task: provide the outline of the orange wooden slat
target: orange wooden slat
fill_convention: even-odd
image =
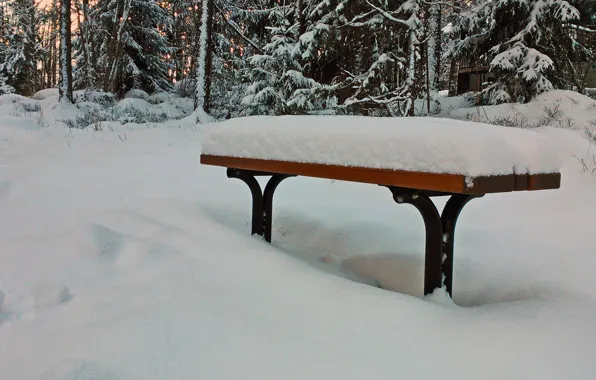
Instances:
[[[397,170],[321,164],[223,156],[201,155],[201,164],[272,173],[286,174],[346,181],[366,183],[448,193],[459,193],[480,195],[490,193],[532,190],[553,189],[560,188],[560,174],[515,175],[487,176],[476,177],[471,182],[466,182],[465,176],[457,174],[449,174],[401,171]]]

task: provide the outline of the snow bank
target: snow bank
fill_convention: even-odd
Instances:
[[[193,113],[194,109],[194,102],[192,99],[184,98],[173,98],[160,103],[156,104],[151,108],[151,112],[155,114],[166,114],[168,119],[180,119],[188,116]]]
[[[49,89],[44,89],[39,91],[34,94],[33,99],[40,100],[46,99],[50,97],[57,97],[59,96],[59,92],[58,88],[47,88]]]
[[[180,119],[188,116],[192,113],[194,105],[192,99],[174,99],[157,104],[152,104],[145,100],[136,98],[127,98],[118,102],[114,109],[116,113],[122,115],[119,119],[127,119],[128,122],[136,122],[140,123],[147,122],[164,122],[169,119]]]
[[[158,92],[160,93],[155,93],[150,95],[146,100],[150,103],[154,104],[158,104],[171,101],[175,101],[175,100],[179,99],[179,95],[177,94],[165,92]]]
[[[130,89],[124,96],[124,98],[131,98],[138,99],[147,100],[149,97],[148,93],[142,90],[138,89]]]
[[[414,106],[414,116],[426,116],[431,115],[438,116],[448,116],[451,112],[455,110],[472,106],[472,104],[469,97],[463,95],[448,97],[447,95],[448,91],[441,91],[435,99],[431,99],[430,106],[430,114],[428,112],[428,104],[426,99],[416,99]]]
[[[136,98],[125,98],[117,103],[116,108],[125,111],[132,111],[139,112],[144,114],[148,113],[152,105],[144,99]]]
[[[82,90],[74,92],[73,96],[76,103],[85,102],[96,103],[102,106],[107,107],[111,107],[116,103],[116,99],[113,93],[91,90]]]
[[[596,122],[596,100],[572,91],[554,90],[539,95],[533,100],[526,104],[505,104],[456,109],[449,113],[450,117],[462,120],[471,120],[481,122],[485,122],[522,128],[528,128],[548,126],[571,129],[582,129],[593,126]]]
[[[476,123],[434,118],[380,118],[341,116],[256,116],[234,119],[214,125],[205,130],[202,153],[213,155],[362,167],[436,173],[462,174],[468,176],[547,173],[559,172],[560,160],[549,139],[535,132]]]
[[[6,94],[4,95],[0,95],[0,114],[8,115],[21,116],[27,113],[36,112],[40,110],[40,102],[37,100],[15,94]]]
[[[84,113],[87,114],[100,114],[103,110],[104,109],[100,104],[93,102],[88,102],[84,101],[82,102],[76,103],[76,107]]]

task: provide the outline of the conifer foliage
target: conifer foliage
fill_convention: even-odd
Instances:
[[[573,74],[575,67],[572,61],[584,58],[588,52],[587,47],[581,45],[575,38],[571,29],[580,20],[580,14],[577,8],[565,0],[477,0],[470,10],[461,14],[456,30],[464,36],[455,46],[453,51],[456,56],[471,59],[479,58],[481,62],[489,63],[491,69],[496,75],[496,81],[485,90],[488,102],[495,103],[518,101],[529,101],[533,96],[552,89],[564,87],[568,81],[575,82],[578,78],[566,78],[561,74],[565,72]]]
[[[98,0],[89,15],[96,29],[91,33],[89,43],[96,52],[95,59],[87,62],[90,67],[80,71],[96,73],[94,86],[104,90],[122,93],[132,88],[137,88],[150,92],[167,90],[171,88],[171,83],[168,79],[169,62],[165,59],[172,51],[165,32],[172,25],[172,18],[156,0]]]
[[[113,92],[119,99],[132,88],[148,92],[175,91],[181,96],[194,98],[197,115],[225,118],[261,114],[273,115],[326,113],[389,116],[410,116],[431,112],[440,91],[449,90],[449,95],[468,90],[458,74],[458,66],[488,67],[492,78],[478,89],[487,103],[526,102],[542,92],[554,89],[586,90],[587,71],[596,60],[596,31],[596,2],[587,0],[160,0],[0,0],[0,94],[11,93],[30,95],[43,88],[58,87],[61,98],[71,100],[73,90],[94,89]]]
[[[8,21],[3,25],[2,36],[5,42],[2,47],[2,62],[0,62],[0,84],[5,92],[14,92],[25,95],[32,95],[36,90],[37,72],[36,63],[42,53],[39,31],[37,27],[41,22],[41,13],[33,0],[15,0],[6,3],[4,18],[8,16]]]

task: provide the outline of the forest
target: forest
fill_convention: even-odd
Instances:
[[[72,90],[93,90],[111,93],[119,99],[132,89],[153,93],[176,91],[179,95],[193,99],[195,108],[201,108],[218,119],[261,114],[279,115],[323,113],[392,116],[413,116],[415,101],[423,102],[429,111],[440,93],[455,95],[467,88],[457,88],[460,67],[486,68],[480,84],[473,93],[476,102],[486,104],[527,102],[538,94],[554,89],[568,89],[583,93],[589,88],[589,72],[596,61],[595,48],[596,1],[585,0],[235,0],[0,0],[0,94],[13,93],[33,97],[38,90],[59,87],[61,98],[73,101]]]
[[[596,0],[0,0],[0,380],[429,380],[596,380]]]

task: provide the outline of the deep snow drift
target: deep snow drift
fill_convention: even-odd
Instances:
[[[471,202],[462,213],[457,230],[453,304],[440,293],[422,299],[423,220],[412,207],[395,205],[388,190],[375,186],[305,178],[287,179],[275,193],[273,245],[249,236],[250,194],[242,182],[226,178],[225,169],[199,165],[202,129],[172,121],[155,128],[140,124],[112,125],[102,131],[40,128],[34,117],[0,116],[0,290],[6,296],[0,310],[0,379],[62,380],[233,379],[587,379],[595,377],[596,299],[594,220],[596,213],[596,175],[586,174],[574,156],[591,154],[583,131],[548,127],[535,131],[554,140],[563,160],[561,190],[492,195]],[[379,289],[376,284],[399,293]]]

